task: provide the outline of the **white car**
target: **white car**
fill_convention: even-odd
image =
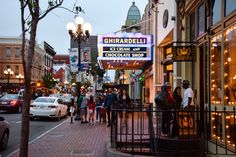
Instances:
[[[30,106],[30,119],[32,120],[37,117],[37,118],[44,117],[56,118],[58,120],[62,119],[60,118],[62,117],[66,117],[67,115],[67,105],[65,105],[62,99],[54,97],[37,97]]]
[[[4,150],[6,149],[8,144],[9,134],[10,131],[8,122],[2,117],[0,115],[0,150]]]

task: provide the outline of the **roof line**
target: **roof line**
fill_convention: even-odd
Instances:
[[[133,25],[131,25],[125,28],[119,30],[113,33],[117,33],[125,30],[130,28],[134,26],[136,26],[140,24],[144,23],[151,20],[153,18],[149,18],[149,19],[139,22]]]

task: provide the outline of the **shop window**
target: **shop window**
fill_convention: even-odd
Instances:
[[[212,17],[212,21],[213,25],[219,21],[220,21],[221,17],[221,0],[213,0],[212,3],[212,8],[213,12],[212,10],[213,14]]]
[[[198,36],[202,35],[205,31],[205,28],[204,30],[205,26],[205,8],[203,4],[198,8]]]
[[[225,38],[224,45],[224,87],[225,95],[224,99],[225,101],[225,105],[227,105],[236,106],[236,65],[236,42],[236,24],[233,26],[232,26],[225,31],[224,34]]]
[[[211,96],[211,104],[222,104],[222,90],[221,83],[222,85],[221,78],[221,70],[222,72],[221,63],[221,43],[222,37],[223,36],[219,35],[215,37],[211,40],[211,44],[210,65],[210,78]]]
[[[236,0],[225,0],[225,16],[226,16],[232,12],[236,10]]]
[[[190,16],[190,41],[195,41],[195,13],[192,13]]]

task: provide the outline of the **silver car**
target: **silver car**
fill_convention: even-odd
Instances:
[[[65,105],[62,99],[54,97],[39,97],[34,100],[34,101],[30,106],[30,119],[32,120],[36,117],[40,118],[41,117],[46,117],[55,118],[58,120],[62,119],[60,118],[62,117],[66,117],[67,115],[67,105]]]
[[[2,117],[0,115],[0,150],[5,150],[7,148],[9,136],[10,131],[8,122]]]

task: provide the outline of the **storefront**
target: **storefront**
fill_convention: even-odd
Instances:
[[[209,113],[202,117],[208,124],[211,130],[208,134],[210,142],[208,143],[209,148],[213,148],[211,152],[221,151],[225,152],[226,149],[230,151],[235,151],[236,137],[235,127],[236,123],[235,109],[236,105],[236,52],[236,1],[232,0],[217,0],[213,1],[198,1],[197,3],[191,2],[186,3],[185,10],[185,20],[183,20],[184,25],[184,36],[182,36],[182,40],[188,40],[196,43],[196,62],[189,63],[189,68],[182,63],[181,67],[182,71],[184,68],[191,69],[189,77],[192,83],[192,86],[195,91],[196,97],[196,105],[206,112]],[[218,144],[220,148],[218,151]]]

